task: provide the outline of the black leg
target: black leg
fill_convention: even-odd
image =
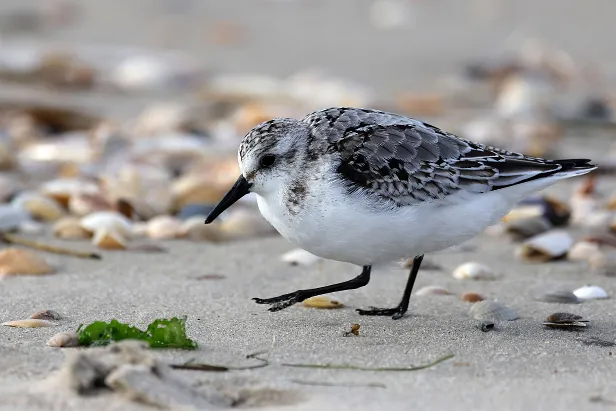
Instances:
[[[357,311],[360,315],[377,316],[391,316],[395,320],[402,318],[408,309],[411,294],[413,286],[419,270],[419,268],[423,259],[423,254],[414,258],[413,264],[408,279],[402,298],[398,306],[394,308],[379,308],[371,307],[367,310],[358,309]]]
[[[271,304],[269,311],[278,311],[288,307],[296,303],[301,302],[308,298],[318,295],[341,291],[355,289],[365,286],[369,283],[371,270],[371,266],[364,266],[360,275],[348,281],[312,289],[300,290],[290,293],[266,299],[254,298],[252,299],[258,304]]]

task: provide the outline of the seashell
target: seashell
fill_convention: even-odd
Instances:
[[[549,292],[545,293],[538,298],[539,301],[550,303],[573,304],[577,304],[581,302],[575,294],[568,290],[556,290]]]
[[[476,280],[491,280],[496,278],[496,277],[490,268],[485,265],[479,263],[473,262],[469,262],[461,265],[456,268],[453,272],[453,277],[459,280],[467,279]]]
[[[65,213],[64,209],[54,200],[35,193],[25,192],[14,198],[11,203],[16,207],[24,209],[34,218],[47,222],[55,221],[64,215]]]
[[[8,200],[18,191],[18,188],[15,177],[12,177],[9,175],[0,174],[0,203],[6,202]]]
[[[562,230],[553,230],[530,238],[524,242],[518,251],[518,256],[524,260],[530,262],[545,262],[561,258],[565,256],[573,244],[573,240],[569,234]]]
[[[302,302],[305,307],[316,308],[330,309],[343,307],[343,304],[339,301],[327,296],[323,295],[318,295],[320,296],[315,296],[307,299]]]
[[[588,264],[591,270],[608,277],[612,277],[616,276],[616,253],[613,252],[609,253],[602,252],[592,255],[588,260]]]
[[[571,249],[567,252],[567,259],[571,261],[588,261],[592,257],[596,255],[601,254],[600,247],[597,243],[585,241],[579,241],[573,245]]]
[[[18,228],[21,224],[29,219],[29,215],[25,211],[15,207],[11,205],[0,204],[0,232],[12,231]]]
[[[0,251],[0,275],[40,275],[53,273],[54,269],[41,258],[37,255],[30,251],[11,247]]]
[[[477,328],[481,330],[483,332],[488,332],[494,329],[495,324],[493,321],[487,320],[478,320],[476,324]]]
[[[30,316],[31,319],[53,320],[60,320],[61,318],[60,314],[55,311],[51,310],[44,310],[35,313]]]
[[[127,237],[131,235],[132,231],[132,222],[119,213],[112,211],[100,211],[87,215],[80,220],[81,227],[90,232],[95,232],[104,229],[108,231],[112,231]]]
[[[461,295],[461,299],[462,301],[474,303],[485,300],[485,299],[481,294],[474,292],[467,292]]]
[[[309,266],[318,262],[323,259],[300,248],[297,248],[287,252],[281,256],[281,260],[293,266],[301,265],[305,266]]]
[[[508,221],[514,218],[525,218],[541,216],[545,218],[555,227],[559,227],[567,225],[571,217],[571,209],[566,203],[554,197],[548,196],[543,196],[539,197],[530,197],[522,201],[507,215],[510,217],[503,220]]]
[[[604,299],[608,298],[607,292],[602,288],[598,286],[587,285],[577,289],[572,292],[578,299],[583,300]]]
[[[57,325],[52,322],[47,320],[37,319],[24,319],[22,320],[18,320],[5,322],[1,324],[1,325],[19,328],[29,328],[50,327]]]
[[[551,223],[543,216],[533,217],[513,220],[506,224],[506,232],[511,235],[516,240],[523,240],[543,233],[549,231],[552,227]]]
[[[78,193],[71,196],[68,203],[68,209],[73,214],[80,217],[99,211],[107,211],[113,209],[110,203],[100,194]]]
[[[173,217],[166,215],[162,215],[152,219],[148,222],[147,231],[149,238],[154,239],[171,239],[176,238],[181,229],[181,221]]]
[[[112,250],[126,250],[126,241],[121,235],[114,231],[103,227],[96,231],[91,242],[99,248],[103,249]]]
[[[63,217],[54,224],[52,228],[52,232],[55,237],[66,240],[75,240],[86,239],[91,237],[91,232],[87,231],[82,227],[79,219],[75,217]]]
[[[416,291],[414,294],[419,296],[430,295],[451,295],[452,293],[445,288],[440,286],[425,286]]]
[[[547,317],[547,321],[542,324],[551,328],[572,329],[578,327],[587,327],[586,323],[590,321],[586,320],[583,320],[583,317],[571,313],[561,312],[557,312]]]
[[[193,174],[189,174],[180,178],[171,184],[171,192],[174,199],[175,210],[180,209],[189,204],[201,203],[202,204],[215,204],[225,195],[230,186],[219,184],[213,184],[201,176],[196,176]]]
[[[197,216],[202,217],[204,221],[205,219],[213,209],[215,205],[207,204],[187,204],[183,206],[178,215],[178,218],[182,220],[186,220],[189,218]]]
[[[78,335],[74,332],[61,332],[56,334],[47,341],[46,345],[52,347],[75,347],[79,346],[79,339]]]
[[[75,178],[65,178],[48,181],[41,186],[41,192],[46,196],[52,198],[64,207],[68,207],[69,203],[71,197],[78,194],[95,194],[100,192],[99,188],[95,183]]]
[[[178,238],[182,238],[194,241],[205,241],[218,242],[226,240],[226,236],[220,231],[220,222],[216,222],[206,225],[203,218],[199,216],[195,216],[188,219],[182,223],[180,230],[178,234]]]
[[[132,226],[132,230],[131,232],[133,237],[146,237],[148,234],[148,223],[146,222],[133,222]]]
[[[230,240],[237,239],[242,239],[259,237],[271,234],[277,233],[275,229],[264,219],[260,213],[252,210],[237,209],[232,212],[229,215],[225,220],[221,221],[220,227],[220,231],[226,239]]]
[[[480,301],[473,304],[470,309],[470,313],[473,318],[480,321],[485,320],[497,322],[502,321],[512,321],[518,318],[517,314],[511,309],[495,301],[483,300],[485,301]]]

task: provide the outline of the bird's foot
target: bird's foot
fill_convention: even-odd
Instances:
[[[270,304],[271,306],[267,311],[273,312],[285,309],[295,304],[304,300],[302,294],[299,290],[292,293],[285,294],[275,297],[263,299],[259,298],[251,298],[258,304]]]
[[[399,319],[403,317],[407,310],[407,309],[399,306],[394,308],[384,308],[370,307],[366,310],[362,309],[355,309],[360,315],[369,316],[391,316],[395,320]]]

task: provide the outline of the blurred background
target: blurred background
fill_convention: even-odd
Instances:
[[[231,0],[209,1],[187,0],[0,0],[0,169],[0,199],[14,202],[17,194],[30,189],[53,196],[69,214],[83,216],[95,210],[120,209],[131,218],[146,221],[154,216],[167,215],[182,219],[205,213],[224,193],[238,175],[235,152],[244,134],[258,123],[279,116],[302,117],[311,111],[332,106],[355,106],[382,109],[422,119],[465,138],[538,156],[591,157],[610,169],[616,100],[616,26],[612,23],[615,6],[611,1],[540,0]],[[181,214],[185,207],[195,205],[201,207]]]

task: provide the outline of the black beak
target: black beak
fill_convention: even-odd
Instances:
[[[237,180],[232,187],[206,218],[205,223],[206,225],[214,221],[219,215],[236,202],[241,198],[249,193],[252,185],[247,181],[243,175],[241,175]]]

